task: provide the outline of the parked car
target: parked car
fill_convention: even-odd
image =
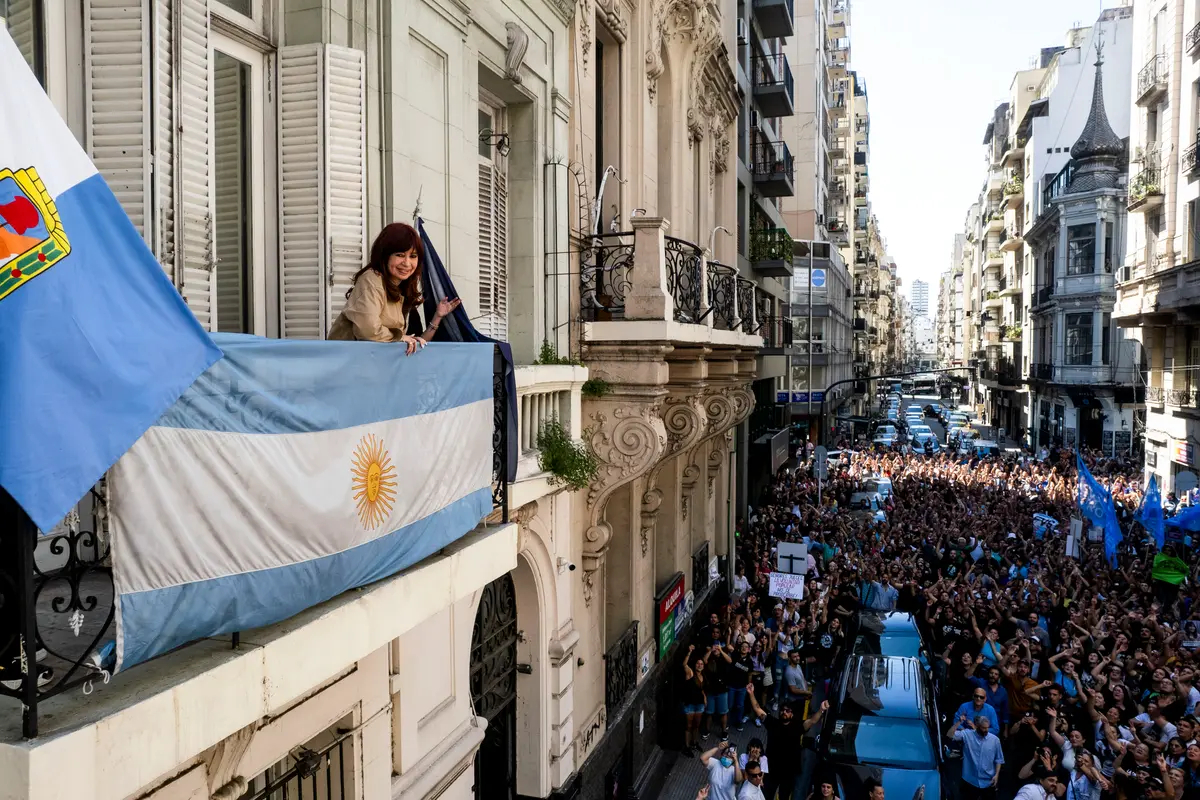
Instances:
[[[881,438],[885,439],[885,445],[890,446],[898,440],[899,434],[896,424],[879,424],[874,431],[874,438],[877,443]]]
[[[918,658],[880,655],[854,655],[845,664],[831,698],[831,706],[816,740],[819,762],[831,769],[838,781],[838,797],[857,798],[866,796],[868,781],[881,782],[886,797],[902,800],[940,800],[941,741],[939,719],[930,678]]]
[[[934,402],[929,404],[924,407],[924,412],[926,416],[931,416],[940,419],[944,407],[939,403]]]
[[[916,404],[911,404],[906,409],[906,414],[911,414],[917,416],[923,416],[923,410],[921,406]]]

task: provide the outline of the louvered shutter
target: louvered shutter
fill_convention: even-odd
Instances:
[[[492,336],[503,341],[507,341],[507,263],[508,259],[507,242],[507,184],[505,176],[498,169],[493,172],[494,191],[493,196],[493,216],[494,222],[492,264],[492,286],[493,296],[492,303],[493,325]]]
[[[151,99],[155,112],[156,123],[153,130],[153,195],[157,215],[156,230],[157,245],[155,251],[162,266],[172,281],[176,280],[175,186],[173,179],[175,172],[175,127],[171,122],[175,118],[174,99],[174,46],[171,34],[172,14],[172,0],[154,0],[154,15],[152,26],[155,49],[151,82]]]
[[[343,306],[354,275],[366,261],[366,100],[365,55],[359,50],[329,44],[288,46],[280,50],[280,124],[281,319],[284,338],[323,338]]]
[[[481,163],[479,167],[478,188],[478,258],[479,292],[479,319],[485,335],[493,335],[492,327],[493,313],[493,279],[494,263],[493,256],[495,241],[494,230],[493,199],[494,191],[493,176],[494,172],[491,163]]]
[[[211,107],[210,91],[209,6],[208,0],[175,0],[179,5],[177,14],[179,54],[176,60],[179,119],[179,150],[174,178],[181,182],[178,190],[181,240],[178,247],[177,263],[182,277],[181,286],[183,297],[203,327],[208,330],[216,329],[212,293],[212,271],[215,263],[210,133]]]
[[[149,100],[149,7],[143,0],[85,0],[84,10],[85,104],[88,151],[98,171],[104,178],[139,232],[146,234],[149,181],[150,126]]]
[[[25,61],[32,68],[36,70],[37,42],[37,29],[34,12],[34,3],[42,0],[8,0],[7,7],[0,6],[0,17]]]
[[[213,328],[224,332],[249,333],[245,328],[246,287],[244,281],[245,229],[241,216],[246,206],[244,173],[245,161],[242,120],[246,112],[241,83],[241,65],[235,59],[218,55],[215,59],[213,71],[213,117],[211,122],[213,143],[213,215],[216,235],[215,248],[217,259],[214,271],[217,315]]]

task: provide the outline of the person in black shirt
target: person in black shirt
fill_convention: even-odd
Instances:
[[[707,738],[714,723],[719,719],[722,739],[728,738],[729,686],[729,669],[732,660],[724,647],[715,643],[705,654],[706,664],[704,678],[706,698],[706,710],[701,740]]]
[[[774,800],[777,789],[779,794],[779,800],[792,800],[802,761],[804,736],[820,723],[829,706],[828,701],[824,701],[814,714],[801,722],[794,703],[786,703],[781,706],[779,718],[770,717],[758,703],[752,690],[747,696],[755,713],[762,720],[768,736],[766,753],[771,767],[763,791],[767,800]]]
[[[751,674],[753,670],[753,664],[751,656],[751,646],[747,640],[743,640],[738,646],[738,650],[728,667],[729,699],[729,710],[738,731],[744,730],[744,724],[748,717],[745,712],[747,686],[751,683]]]

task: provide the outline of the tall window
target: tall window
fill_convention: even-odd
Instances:
[[[251,332],[251,277],[249,188],[250,166],[248,161],[250,138],[248,122],[250,65],[217,50],[213,60],[214,184],[214,220],[217,262],[215,269],[217,317],[217,331],[243,334]]]
[[[479,225],[478,245],[479,251],[479,303],[481,331],[494,338],[507,340],[507,234],[507,179],[505,167],[505,154],[499,150],[500,136],[507,132],[504,107],[498,102],[485,101],[480,105],[478,113],[479,142],[478,193]]]
[[[42,0],[0,0],[0,25],[7,29],[22,55],[41,83],[45,85],[44,66],[44,24]]]
[[[1105,273],[1110,274],[1113,272],[1113,266],[1116,261],[1114,252],[1113,231],[1113,224],[1109,221],[1103,222],[1104,238],[1104,259],[1103,268]]]
[[[1101,331],[1102,339],[1102,364],[1106,365],[1110,364],[1112,340],[1114,339],[1112,327],[1112,317],[1111,313],[1102,313],[1102,327]]]
[[[1091,274],[1094,272],[1095,260],[1095,240],[1096,230],[1094,224],[1072,226],[1068,227],[1068,241],[1067,276]]]
[[[1092,349],[1093,341],[1092,312],[1066,314],[1066,365],[1090,365],[1092,361]]]

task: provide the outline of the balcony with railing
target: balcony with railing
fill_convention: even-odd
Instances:
[[[1021,376],[1018,368],[1011,359],[1002,357],[985,361],[979,368],[980,380],[986,384],[994,387],[1003,386],[1014,386],[1020,382]]]
[[[1166,54],[1161,53],[1152,57],[1138,72],[1134,96],[1137,105],[1147,107],[1157,103],[1165,94],[1167,89],[1168,67],[1168,60]]]
[[[1169,389],[1165,391],[1164,396],[1165,404],[1174,408],[1194,410],[1200,409],[1200,392],[1196,389],[1181,388],[1183,389]]]
[[[1052,381],[1054,377],[1054,366],[1050,363],[1033,363],[1030,367],[1029,376],[1031,380],[1047,382]]]
[[[1079,273],[1056,278],[1054,284],[1053,295],[1058,298],[1067,297],[1095,295],[1106,295],[1111,296],[1115,294],[1115,280],[1112,271],[1096,271],[1092,268]]]
[[[1000,250],[1003,252],[1014,252],[1020,249],[1024,243],[1022,228],[1014,221],[1006,225],[1003,231],[1004,238],[1001,242]]]
[[[788,117],[794,115],[794,85],[793,76],[786,55],[781,53],[773,55],[757,56],[752,60],[753,95],[760,111],[765,117]]]
[[[761,140],[755,143],[752,153],[751,170],[755,187],[762,196],[769,197],[794,196],[794,165],[792,156],[786,143]]]
[[[30,787],[65,787],[45,749],[146,768],[100,774],[98,763],[71,760],[89,794],[49,792],[46,796],[124,796],[204,749],[193,736],[214,744],[295,701],[301,692],[328,684],[339,666],[378,649],[480,585],[516,566],[516,529],[509,522],[511,462],[527,439],[527,400],[544,393],[546,410],[578,433],[570,407],[587,370],[571,366],[531,394],[531,373],[517,371],[521,417],[512,419],[506,363],[497,346],[489,348],[490,378],[458,375],[466,348],[488,346],[432,343],[421,358],[401,359],[394,378],[384,378],[373,344],[339,358],[342,372],[328,376],[302,355],[273,357],[256,341],[257,357],[245,358],[223,343],[226,356],[166,413],[175,421],[216,420],[224,437],[243,430],[262,440],[240,455],[254,463],[204,464],[205,487],[126,480],[125,474],[145,459],[145,451],[131,451],[53,528],[40,532],[6,492],[0,489],[0,744],[9,777],[23,772],[22,785],[8,784],[13,797],[27,797]],[[313,473],[311,486],[278,484],[272,501],[247,476],[257,471],[259,483],[276,470],[275,450],[304,448],[301,438],[339,433],[324,426],[365,409],[388,408],[396,385],[410,385],[420,396],[410,414],[449,407],[457,385],[479,379],[491,410],[458,418],[455,445],[429,464],[483,478],[485,524],[465,515],[444,515],[427,496],[395,491],[393,464],[432,441],[400,413],[369,427],[389,437],[386,450],[368,450],[366,436],[358,452],[372,462],[355,480],[352,456],[346,455],[346,488],[332,487],[318,498],[308,495],[326,473]],[[190,523],[175,546],[154,547],[136,557],[137,568],[167,574],[162,589],[128,590],[133,541],[156,542],[162,530],[145,530],[158,502]],[[271,528],[288,524],[284,512],[312,521],[313,530],[299,531],[306,552],[247,556],[228,544],[235,538],[261,536],[262,548],[288,547]],[[370,563],[361,568],[341,558],[345,550],[321,556],[316,534],[343,536],[343,519],[349,519]],[[353,411],[338,404],[346,374],[356,377]],[[408,519],[437,518],[429,532],[439,543],[430,549],[424,527],[403,528]],[[135,615],[128,604],[133,594],[172,610],[158,614],[154,605]],[[323,646],[346,659],[294,658],[288,654],[317,652]],[[218,506],[238,509],[224,523],[205,516]],[[397,547],[379,529],[390,522],[403,534]],[[394,615],[376,611],[405,605],[407,620],[395,626]],[[200,552],[203,547],[222,550],[210,564]],[[249,621],[254,629],[242,644],[239,624]],[[177,428],[198,437],[219,429]],[[222,605],[219,584],[236,586]],[[187,576],[199,560],[201,578]]]
[[[794,31],[794,0],[753,0],[753,13],[758,23],[762,36],[769,38],[786,38],[792,36]]]
[[[1181,168],[1185,174],[1194,174],[1200,166],[1200,162],[1198,162],[1198,152],[1200,152],[1200,138],[1184,149],[1181,155]]]
[[[643,338],[648,333],[647,322],[665,326],[656,334],[667,340],[758,347],[757,322],[754,309],[754,285],[746,280],[748,294],[741,279],[723,265],[710,265],[702,249],[689,241],[665,235],[667,220],[645,216],[631,219],[633,231],[598,235],[587,239],[581,249],[580,306],[585,341],[625,341],[634,329],[621,326],[626,321],[639,321],[636,337]]]
[[[1164,201],[1162,182],[1162,171],[1159,166],[1156,152],[1154,159],[1147,154],[1141,169],[1130,184],[1128,194],[1128,211],[1148,212],[1160,207]]]
[[[793,240],[785,228],[767,228],[750,231],[749,258],[754,270],[759,274],[774,277],[790,277],[793,273]]]
[[[1190,55],[1194,55],[1200,47],[1200,23],[1198,23],[1190,29],[1186,35],[1184,44],[1186,53]]]
[[[794,324],[791,317],[771,315],[765,318],[760,332],[763,338],[763,346],[761,351],[762,355],[778,355],[785,354],[794,344]]]
[[[604,654],[605,682],[605,709],[609,718],[616,718],[623,703],[632,695],[638,680],[638,640],[639,622],[635,620]]]

